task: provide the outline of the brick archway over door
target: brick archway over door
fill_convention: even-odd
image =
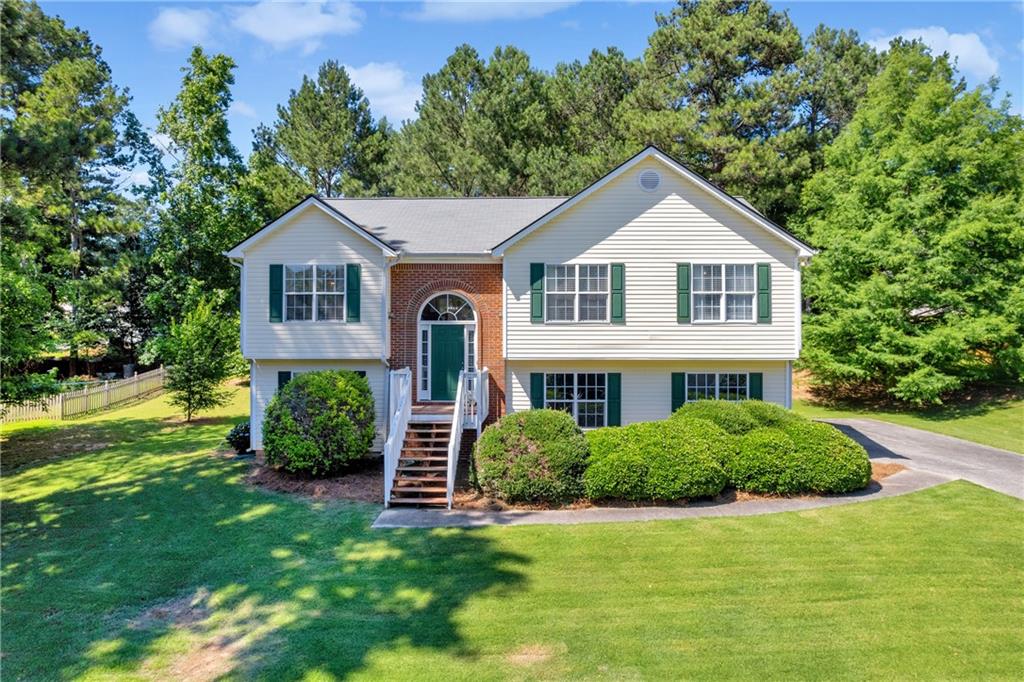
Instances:
[[[413,374],[413,387],[418,386],[417,365],[417,338],[418,316],[422,304],[438,293],[448,291],[459,293],[471,301],[478,315],[477,341],[480,368],[489,368],[490,414],[493,419],[505,413],[505,371],[502,343],[502,267],[500,263],[472,264],[446,264],[400,263],[391,268],[391,350],[390,365],[395,369],[409,367]]]

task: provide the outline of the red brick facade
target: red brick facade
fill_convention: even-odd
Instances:
[[[391,268],[391,349],[390,366],[395,369],[409,367],[413,374],[413,386],[418,387],[417,364],[417,339],[418,317],[421,306],[436,294],[443,292],[458,293],[470,301],[476,310],[478,320],[477,335],[479,366],[489,368],[490,415],[492,419],[505,413],[505,372],[502,343],[503,318],[502,313],[502,264],[448,264],[400,263]],[[418,393],[414,387],[414,399]]]

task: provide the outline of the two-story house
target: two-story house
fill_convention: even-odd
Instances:
[[[260,450],[263,413],[274,392],[296,373],[331,367],[365,372],[376,399],[379,442],[385,461],[385,502],[449,503],[465,428],[477,433],[482,424],[506,412],[542,407],[566,410],[585,428],[664,418],[687,400],[714,398],[729,400],[758,399],[791,405],[791,365],[800,353],[800,267],[814,251],[753,208],[651,146],[573,197],[336,199],[309,197],[225,254],[241,267],[242,351],[251,366],[252,444]]]

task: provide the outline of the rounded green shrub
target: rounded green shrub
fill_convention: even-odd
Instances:
[[[804,492],[801,481],[797,479],[796,447],[791,438],[779,429],[762,427],[751,431],[740,437],[736,456],[728,463],[727,468],[730,482],[736,489],[750,492],[788,494]]]
[[[795,422],[802,422],[806,420],[792,411],[776,404],[759,400],[746,400],[738,403],[741,409],[749,415],[761,427],[781,428],[787,424]]]
[[[867,453],[862,446],[829,424],[807,421],[799,421],[785,425],[784,431],[794,444],[794,462],[792,474],[803,491],[823,493],[843,493],[861,489],[867,486],[871,478],[871,467]]]
[[[729,434],[740,435],[744,434],[759,426],[757,421],[737,403],[721,400],[700,400],[686,403],[676,411],[671,418],[695,418],[708,420],[718,426]]]
[[[715,496],[725,487],[727,479],[722,463],[731,459],[736,441],[714,424],[705,420],[677,418],[655,422],[641,422],[622,427],[609,427],[588,432],[586,436],[590,446],[591,458],[585,477],[587,496],[592,499],[622,499],[640,501],[667,501]]]
[[[587,465],[588,455],[587,442],[572,416],[563,411],[540,409],[518,412],[507,415],[485,429],[475,447],[476,482],[483,492],[492,497],[511,502],[532,502],[563,503],[579,499],[583,493],[583,475]]]
[[[354,372],[330,370],[300,374],[287,383],[269,402],[263,424],[263,443],[267,463],[290,472],[321,476],[338,472],[348,463],[365,456],[369,451],[375,436],[373,396],[366,378]]]

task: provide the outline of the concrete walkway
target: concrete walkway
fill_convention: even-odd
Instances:
[[[826,419],[864,446],[873,460],[899,463],[913,470],[947,477],[951,479],[964,479],[1005,494],[1024,499],[1024,455],[922,430],[869,419]],[[1024,438],[1024,424],[1021,424],[1021,437]]]
[[[746,516],[829,507],[891,497],[928,488],[952,480],[946,476],[918,471],[905,470],[883,479],[880,484],[873,483],[865,490],[842,496],[803,498],[775,498],[727,502],[704,501],[681,507],[593,508],[570,510],[504,511],[454,510],[398,508],[385,509],[373,523],[373,528],[422,528],[530,525],[547,524],[555,525],[684,519],[702,517]]]

